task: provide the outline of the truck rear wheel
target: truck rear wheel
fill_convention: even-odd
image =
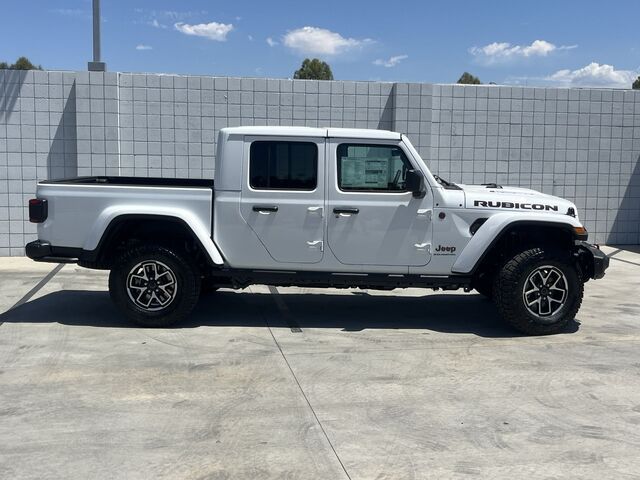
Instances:
[[[583,296],[583,284],[580,275],[570,257],[542,248],[534,248],[519,253],[504,264],[495,277],[493,290],[495,303],[503,319],[519,331],[529,335],[543,335],[561,332],[569,322],[573,320],[581,304]]]
[[[145,327],[166,327],[183,319],[189,315],[197,303],[200,291],[200,278],[196,266],[192,265],[188,258],[167,247],[150,245],[133,248],[118,259],[109,276],[109,288],[112,300],[129,319]]]

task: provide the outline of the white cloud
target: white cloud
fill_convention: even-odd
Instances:
[[[176,11],[166,10],[158,13],[174,21],[179,21],[194,17],[199,16],[207,15],[209,13],[205,10],[195,11]],[[156,11],[152,11],[154,15]]]
[[[231,24],[226,24],[214,22],[199,24],[188,24],[180,22],[174,25],[175,29],[187,35],[199,36],[216,41],[225,41],[228,34],[233,30],[234,26]]]
[[[166,29],[167,27],[167,25],[163,24],[161,24],[158,20],[154,18],[149,23],[149,25],[153,26],[155,28]]]
[[[640,72],[625,70],[616,70],[612,65],[600,64],[593,62],[584,67],[576,70],[572,70],[568,69],[560,70],[551,75],[544,78],[545,81],[551,82],[560,86],[601,87],[624,88],[630,88],[633,82]]]
[[[205,16],[209,13],[205,10],[183,11],[149,9],[143,8],[134,8],[133,11],[139,18],[133,20],[133,23],[139,25],[149,25],[155,28],[167,29],[172,23],[186,21],[191,18]]]
[[[270,47],[274,47],[274,46],[278,45],[278,42],[274,40],[270,37],[267,37],[266,42]]]
[[[154,48],[151,46],[142,44],[138,44],[135,48],[140,51],[152,50]]]
[[[389,68],[393,67],[397,65],[402,61],[408,58],[408,55],[396,55],[398,56],[393,56],[388,59],[377,59],[372,63],[375,65],[379,66],[383,66]]]
[[[515,45],[505,42],[496,42],[480,47],[473,46],[468,50],[473,56],[486,63],[491,63],[502,62],[520,58],[541,57],[545,57],[552,53],[557,51],[574,49],[578,45],[563,46],[559,46],[544,40],[535,40],[529,45]]]
[[[337,55],[372,42],[372,39],[362,39],[346,38],[339,34],[326,29],[310,26],[306,26],[288,32],[284,35],[283,40],[284,45],[300,53],[312,55]]]

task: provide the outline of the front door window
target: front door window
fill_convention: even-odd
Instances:
[[[341,191],[380,192],[405,192],[405,178],[407,170],[411,169],[411,165],[402,150],[396,146],[356,144],[340,144],[337,149],[337,163],[338,185]]]

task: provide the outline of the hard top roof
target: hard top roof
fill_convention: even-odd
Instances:
[[[281,136],[294,137],[298,136],[309,137],[349,138],[368,139],[397,140],[401,139],[401,133],[385,130],[345,128],[322,128],[291,126],[242,126],[238,127],[227,127],[222,129],[223,133],[256,136]]]

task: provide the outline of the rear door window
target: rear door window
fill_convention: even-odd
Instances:
[[[299,190],[310,191],[315,190],[317,183],[318,161],[318,151],[316,143],[306,142],[272,141],[255,141],[250,145],[249,180],[251,188],[258,190]]]

